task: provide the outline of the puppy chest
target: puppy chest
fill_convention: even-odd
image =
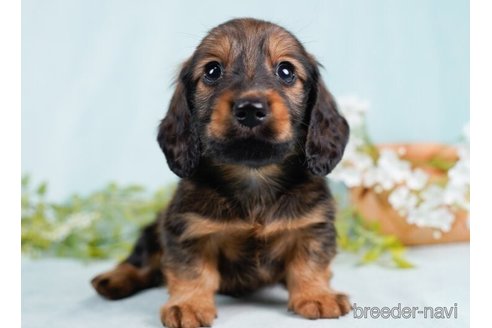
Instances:
[[[286,252],[279,254],[273,251],[271,240],[259,239],[252,237],[239,241],[237,237],[234,241],[231,239],[222,241],[217,253],[217,264],[221,277],[223,291],[236,292],[246,291],[250,288],[254,289],[263,285],[279,281],[283,277],[286,260]]]

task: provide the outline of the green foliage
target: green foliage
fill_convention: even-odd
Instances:
[[[361,254],[361,258],[359,264],[367,264],[376,262],[404,269],[411,268],[414,266],[404,258],[405,248],[395,236],[382,234],[378,223],[369,223],[363,219],[360,213],[350,207],[347,207],[340,211],[336,223],[338,238],[338,244],[341,249],[352,253]]]
[[[121,258],[129,253],[141,227],[155,219],[156,213],[165,207],[172,193],[172,188],[161,189],[153,194],[148,194],[142,187],[133,185],[123,187],[112,183],[102,189],[85,196],[73,195],[64,203],[53,203],[46,200],[47,183],[42,183],[35,187],[31,187],[29,177],[25,175],[22,179],[22,218],[21,222],[22,230],[21,238],[22,252],[34,256],[50,256],[69,257],[83,259]]]
[[[427,164],[430,166],[443,172],[448,172],[452,167],[456,165],[457,161],[458,160],[447,160],[442,158],[438,156],[435,156],[429,160]]]

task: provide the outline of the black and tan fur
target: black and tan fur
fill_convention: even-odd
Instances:
[[[167,327],[187,327],[210,326],[216,315],[213,295],[218,292],[238,296],[277,282],[284,282],[289,292],[289,309],[307,318],[334,318],[345,314],[351,309],[347,297],[332,290],[329,285],[330,263],[336,253],[333,200],[324,178],[340,161],[348,138],[349,128],[344,118],[338,113],[335,102],[321,80],[317,63],[294,36],[284,29],[272,23],[251,19],[235,19],[222,24],[210,31],[181,69],[169,109],[159,128],[158,141],[172,171],[182,178],[170,205],[158,217],[155,223],[145,229],[131,255],[114,269],[93,279],[92,284],[100,294],[109,299],[118,299],[166,282],[171,297],[161,310],[161,320]],[[235,103],[243,99],[257,99],[267,105],[267,117],[260,125],[251,128],[240,125],[231,112]],[[206,64],[215,61],[221,64],[223,75],[213,83],[204,83],[204,71]],[[292,84],[283,83],[276,72],[279,62],[289,62],[294,69],[295,79]]]

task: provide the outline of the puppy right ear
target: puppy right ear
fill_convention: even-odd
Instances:
[[[194,172],[198,165],[200,157],[200,142],[195,122],[194,121],[190,104],[187,98],[187,86],[190,72],[189,61],[183,65],[177,81],[175,90],[171,100],[169,108],[166,115],[159,125],[157,140],[167,160],[168,165],[173,172],[181,178],[190,177]]]

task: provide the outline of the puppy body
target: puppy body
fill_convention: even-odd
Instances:
[[[289,309],[307,318],[322,318],[337,317],[350,311],[350,304],[344,295],[333,292],[329,287],[330,263],[336,251],[335,212],[333,201],[323,176],[330,172],[341,158],[348,136],[348,125],[338,112],[334,101],[320,80],[316,62],[289,32],[271,23],[250,19],[240,19],[227,22],[213,29],[182,68],[168,113],[160,125],[158,140],[171,169],[182,178],[170,204],[158,217],[155,223],[145,229],[132,254],[112,271],[96,277],[92,283],[100,294],[111,299],[121,298],[164,282],[168,285],[170,298],[161,311],[162,323],[170,327],[196,327],[211,324],[216,315],[213,295],[217,292],[240,296],[266,285],[281,282],[289,289]]]
[[[162,232],[165,249],[173,249],[166,258],[164,267],[180,271],[179,275],[196,274],[200,267],[190,263],[206,259],[216,265],[220,278],[218,291],[236,295],[255,290],[263,285],[285,280],[286,276],[286,266],[295,256],[307,256],[302,252],[310,252],[311,259],[326,268],[335,252],[335,233],[333,225],[334,212],[329,193],[322,178],[313,176],[309,177],[294,159],[282,165],[273,165],[260,169],[248,169],[231,166],[213,166],[199,169],[193,179],[185,179],[180,183],[175,197],[163,218]]]

